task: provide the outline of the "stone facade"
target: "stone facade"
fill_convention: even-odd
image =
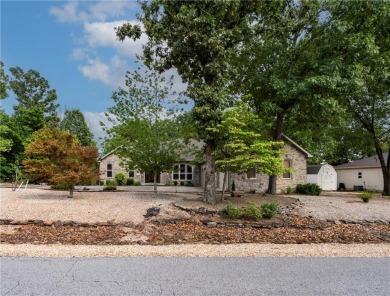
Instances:
[[[281,156],[286,162],[290,164],[293,170],[292,173],[278,177],[277,182],[277,192],[279,193],[286,192],[288,187],[294,188],[298,184],[306,183],[307,169],[307,158],[311,155],[287,137],[283,138],[285,144],[282,150],[283,152]],[[237,191],[241,191],[248,192],[252,190],[256,190],[256,192],[265,192],[268,188],[269,176],[263,173],[257,173],[251,178],[246,174],[231,174],[230,185],[234,180]]]

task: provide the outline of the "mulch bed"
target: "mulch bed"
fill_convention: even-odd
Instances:
[[[330,222],[319,221],[314,219],[296,216],[288,216],[288,226],[269,228],[211,227],[190,223],[186,221],[173,224],[158,225],[147,223],[131,230],[146,235],[149,239],[141,243],[155,245],[199,243],[214,244],[253,243],[276,243],[280,244],[291,243],[379,243],[390,242],[390,225],[369,223],[363,224],[337,224]],[[2,243],[21,244],[25,243],[40,244],[71,244],[75,245],[82,244],[96,245],[119,244],[129,244],[120,240],[130,233],[119,226],[99,226],[95,227],[67,226],[58,226],[20,225],[11,232],[2,234],[0,239]]]

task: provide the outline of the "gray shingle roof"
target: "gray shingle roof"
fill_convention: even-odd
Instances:
[[[307,174],[318,174],[319,171],[323,165],[308,165],[307,168]]]
[[[335,166],[335,170],[340,169],[359,168],[371,167],[373,168],[377,167],[381,167],[380,162],[377,155],[370,157],[344,164],[337,166]],[[385,161],[387,161],[388,155],[388,153],[385,153],[383,154]]]

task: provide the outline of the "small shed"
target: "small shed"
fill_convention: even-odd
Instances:
[[[333,166],[332,166],[328,164],[322,164],[318,165],[311,165],[307,166],[307,183],[311,183],[319,185],[323,190],[337,190],[337,173]]]

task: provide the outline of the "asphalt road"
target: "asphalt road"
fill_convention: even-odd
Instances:
[[[1,295],[187,295],[344,295],[376,295],[390,295],[390,258],[186,258],[71,258],[67,259],[37,258],[1,258]]]

